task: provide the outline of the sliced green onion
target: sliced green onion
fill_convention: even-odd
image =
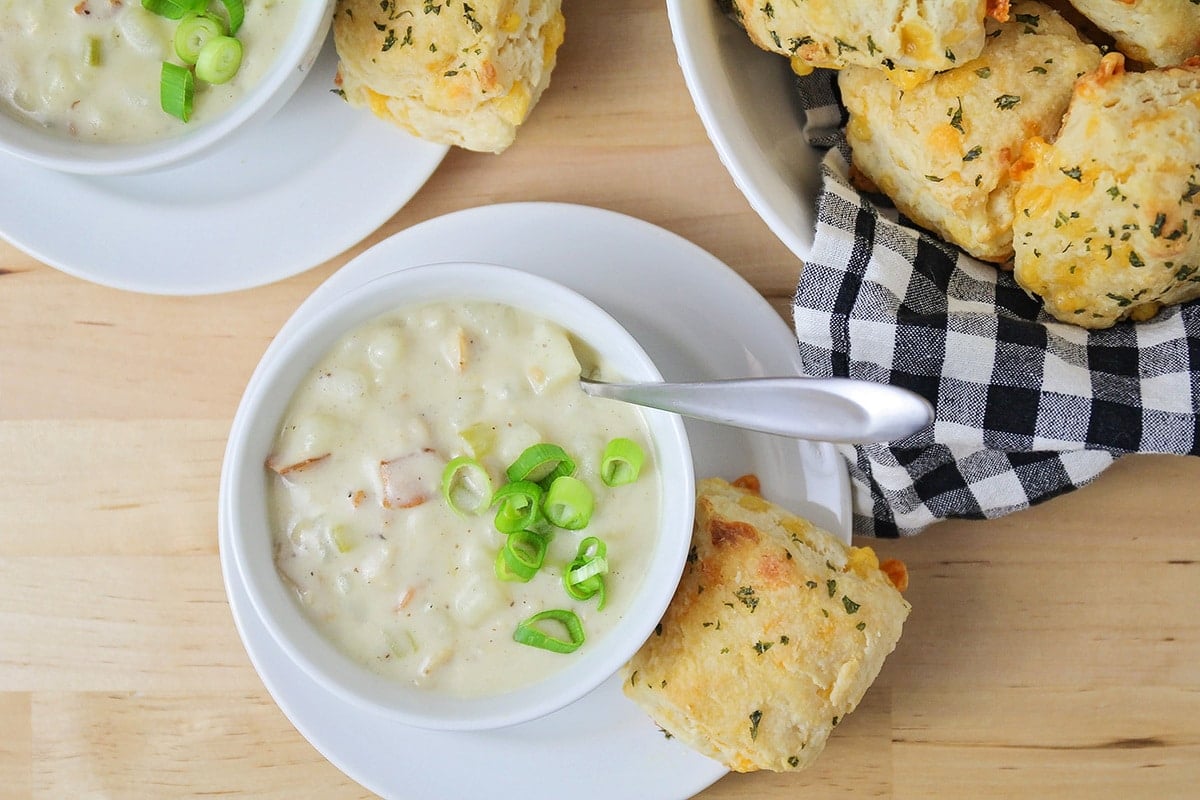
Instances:
[[[608,442],[603,453],[600,470],[601,479],[605,485],[612,487],[632,483],[637,480],[645,458],[644,450],[635,442],[627,438],[619,437]]]
[[[346,553],[354,549],[356,542],[355,538],[352,533],[352,529],[346,525],[340,524],[335,524],[329,530],[329,537],[334,546],[339,553]]]
[[[244,48],[239,40],[230,36],[218,36],[209,40],[199,52],[195,66],[196,77],[211,84],[223,84],[232,79],[240,67]]]
[[[579,530],[587,526],[590,521],[594,508],[594,497],[590,489],[581,481],[573,477],[564,475],[558,477],[551,483],[543,501],[543,512],[546,518],[557,527],[569,530]]]
[[[480,513],[491,506],[493,497],[492,482],[485,468],[476,460],[468,456],[460,456],[451,460],[443,470],[441,481],[442,494],[450,508],[460,515]]]
[[[564,475],[572,475],[575,470],[575,463],[560,446],[548,443],[539,443],[528,448],[505,470],[510,481],[526,480],[546,486],[557,477]]]
[[[541,509],[543,490],[538,484],[528,481],[516,481],[504,485],[493,495],[490,505],[499,505],[495,519],[495,526],[500,532],[508,534],[529,529],[537,522]]]
[[[244,5],[242,0],[222,0],[222,3],[226,10],[229,18],[230,35],[236,34],[240,28],[244,20]]]
[[[585,601],[597,597],[597,610],[603,610],[606,604],[606,586],[602,577],[597,575],[579,583],[571,584],[567,582],[564,575],[564,588],[569,596],[576,600]]]
[[[494,562],[494,573],[498,580],[508,582],[525,582],[528,580],[520,577],[509,569],[505,556],[504,550],[502,547],[497,553]]]
[[[194,77],[188,68],[167,62],[163,62],[160,83],[160,103],[163,111],[187,123],[192,113],[194,97]]]
[[[195,64],[204,46],[210,41],[225,34],[225,27],[223,22],[205,14],[188,14],[179,24],[175,32],[173,43],[176,55],[187,64]]]
[[[519,624],[513,634],[513,638],[516,642],[557,653],[567,654],[575,651],[586,641],[582,623],[573,611],[558,609],[553,609],[534,614]],[[537,625],[545,621],[553,621],[561,624],[569,638],[565,639],[556,637],[540,629]]]
[[[392,632],[388,632],[384,634],[385,641],[391,654],[398,658],[403,658],[415,654],[418,650],[418,646],[414,636],[410,630],[404,629],[398,634]]]
[[[573,563],[566,576],[569,583],[573,585],[577,585],[591,578],[607,574],[609,570],[606,558],[597,557],[582,562],[577,567]]]
[[[86,38],[83,56],[85,65],[90,66],[100,66],[102,62],[102,48],[100,38],[92,35]]]
[[[498,556],[495,566],[496,576],[502,580],[527,582],[533,577],[543,564],[548,546],[546,538],[529,531],[518,531],[508,535],[505,543]]]
[[[189,13],[199,13],[204,11],[208,4],[208,0],[142,0],[141,5],[146,10],[169,19],[179,20]]]
[[[607,545],[603,540],[595,536],[590,536],[581,540],[578,546],[577,551],[576,558],[587,560],[594,558],[605,558],[607,553]]]
[[[494,426],[483,423],[476,423],[458,432],[459,436],[475,457],[479,458],[489,453],[494,445],[496,437],[496,430]]]
[[[587,537],[581,541],[575,558],[568,567],[563,576],[564,590],[574,599],[583,601],[598,596],[597,610],[602,610],[606,602],[606,588],[603,576],[609,571],[606,555],[606,544],[598,537]]]

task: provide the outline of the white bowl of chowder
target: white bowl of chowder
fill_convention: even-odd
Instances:
[[[656,382],[662,376],[632,336],[601,308],[557,283],[524,272],[486,264],[448,263],[403,269],[371,282],[324,307],[293,336],[274,342],[249,384],[230,437],[222,502],[232,554],[252,604],[285,652],[314,679],[346,700],[416,726],[452,730],[493,728],[527,721],[566,706],[609,678],[651,634],[673,595],[689,549],[694,503],[693,465],[684,426],[677,416],[587,396],[579,389],[579,376]]]
[[[211,149],[250,121],[266,119],[279,110],[301,84],[327,38],[335,0],[196,0],[197,10],[178,20],[147,9],[140,0],[55,0],[32,3],[21,0],[0,0],[0,150],[46,167],[73,173],[105,175],[144,172],[195,157]],[[184,98],[183,82],[190,84],[187,112],[175,107]],[[219,37],[207,55],[198,46]]]

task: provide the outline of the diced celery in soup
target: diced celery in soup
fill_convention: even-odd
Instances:
[[[568,609],[579,615],[587,637],[583,647],[603,647],[603,636],[627,613],[651,552],[661,490],[646,424],[635,407],[585,396],[577,384],[581,372],[613,378],[592,356],[557,325],[504,305],[475,302],[435,304],[387,314],[349,333],[317,364],[292,398],[268,464],[276,567],[313,623],[348,656],[393,679],[455,696],[477,696],[515,688],[564,667],[574,657],[516,643],[512,633],[523,619],[546,609]],[[497,487],[505,482],[505,469],[527,448],[542,441],[560,445],[577,463],[576,475],[595,495],[595,511],[583,531],[555,530],[542,569],[527,583],[499,580],[493,564],[505,538],[494,526],[495,511],[459,515],[441,496],[442,470],[453,457],[466,455],[479,461]],[[571,599],[563,588],[562,574],[585,536],[599,536],[607,545],[606,604]],[[607,442],[619,436],[635,440],[646,453],[638,480],[611,488],[600,480],[600,462]]]
[[[301,0],[245,0],[245,21],[236,34],[243,46],[243,61],[237,73],[229,83],[215,85],[197,81],[193,115],[187,124],[163,112],[159,99],[162,62],[181,63],[174,53],[173,37],[178,23],[145,10],[137,0],[0,0],[0,111],[64,137],[107,143],[146,142],[172,135],[221,115],[260,81],[278,55],[293,26]],[[223,18],[222,4],[215,1],[209,5],[213,15]]]

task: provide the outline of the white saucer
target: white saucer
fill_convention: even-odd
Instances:
[[[65,174],[39,167],[7,154],[0,155],[0,235],[39,260],[73,276],[120,289],[167,295],[197,295],[239,290],[273,282],[315,267],[365,238],[406,204],[441,162],[449,148],[418,140],[360,110],[352,109],[331,92],[337,61],[331,37],[307,78],[277,116],[242,132],[216,152],[181,166],[134,176],[92,177]]]
[[[305,320],[310,309],[371,279],[403,267],[450,260],[490,261],[547,276],[583,293],[611,313],[637,336],[668,380],[798,374],[799,362],[794,335],[782,319],[748,283],[710,254],[667,231],[621,214],[585,207],[545,202],[487,206],[436,218],[394,235],[347,264],[313,293],[282,328],[281,336]],[[539,800],[569,796],[576,800],[684,798],[695,794],[725,775],[725,768],[669,738],[623,694],[616,677],[570,707],[537,721],[494,732],[456,733],[419,730],[347,706],[312,681],[283,654],[250,605],[225,542],[229,522],[220,515],[221,558],[231,608],[246,649],[270,693],[298,730],[328,759],[350,777],[384,798]],[[849,541],[850,500],[845,466],[833,447],[687,421],[698,476],[759,474],[765,495],[797,511]]]

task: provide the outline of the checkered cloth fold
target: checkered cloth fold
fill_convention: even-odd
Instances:
[[[861,196],[848,181],[849,150],[842,132],[845,121],[832,72],[820,70],[797,81],[810,143],[825,149],[814,246],[802,269],[794,301],[794,320],[805,369],[814,376],[847,376],[903,386],[919,392],[936,406],[935,424],[911,437],[886,444],[840,447],[851,473],[855,535],[890,537],[914,534],[936,521],[949,518],[995,518],[1056,496],[1090,482],[1119,456],[1134,452],[1200,455],[1200,302],[1166,309],[1151,321],[1092,332],[1055,321],[1004,272],[970,257],[912,224],[882,198]]]

